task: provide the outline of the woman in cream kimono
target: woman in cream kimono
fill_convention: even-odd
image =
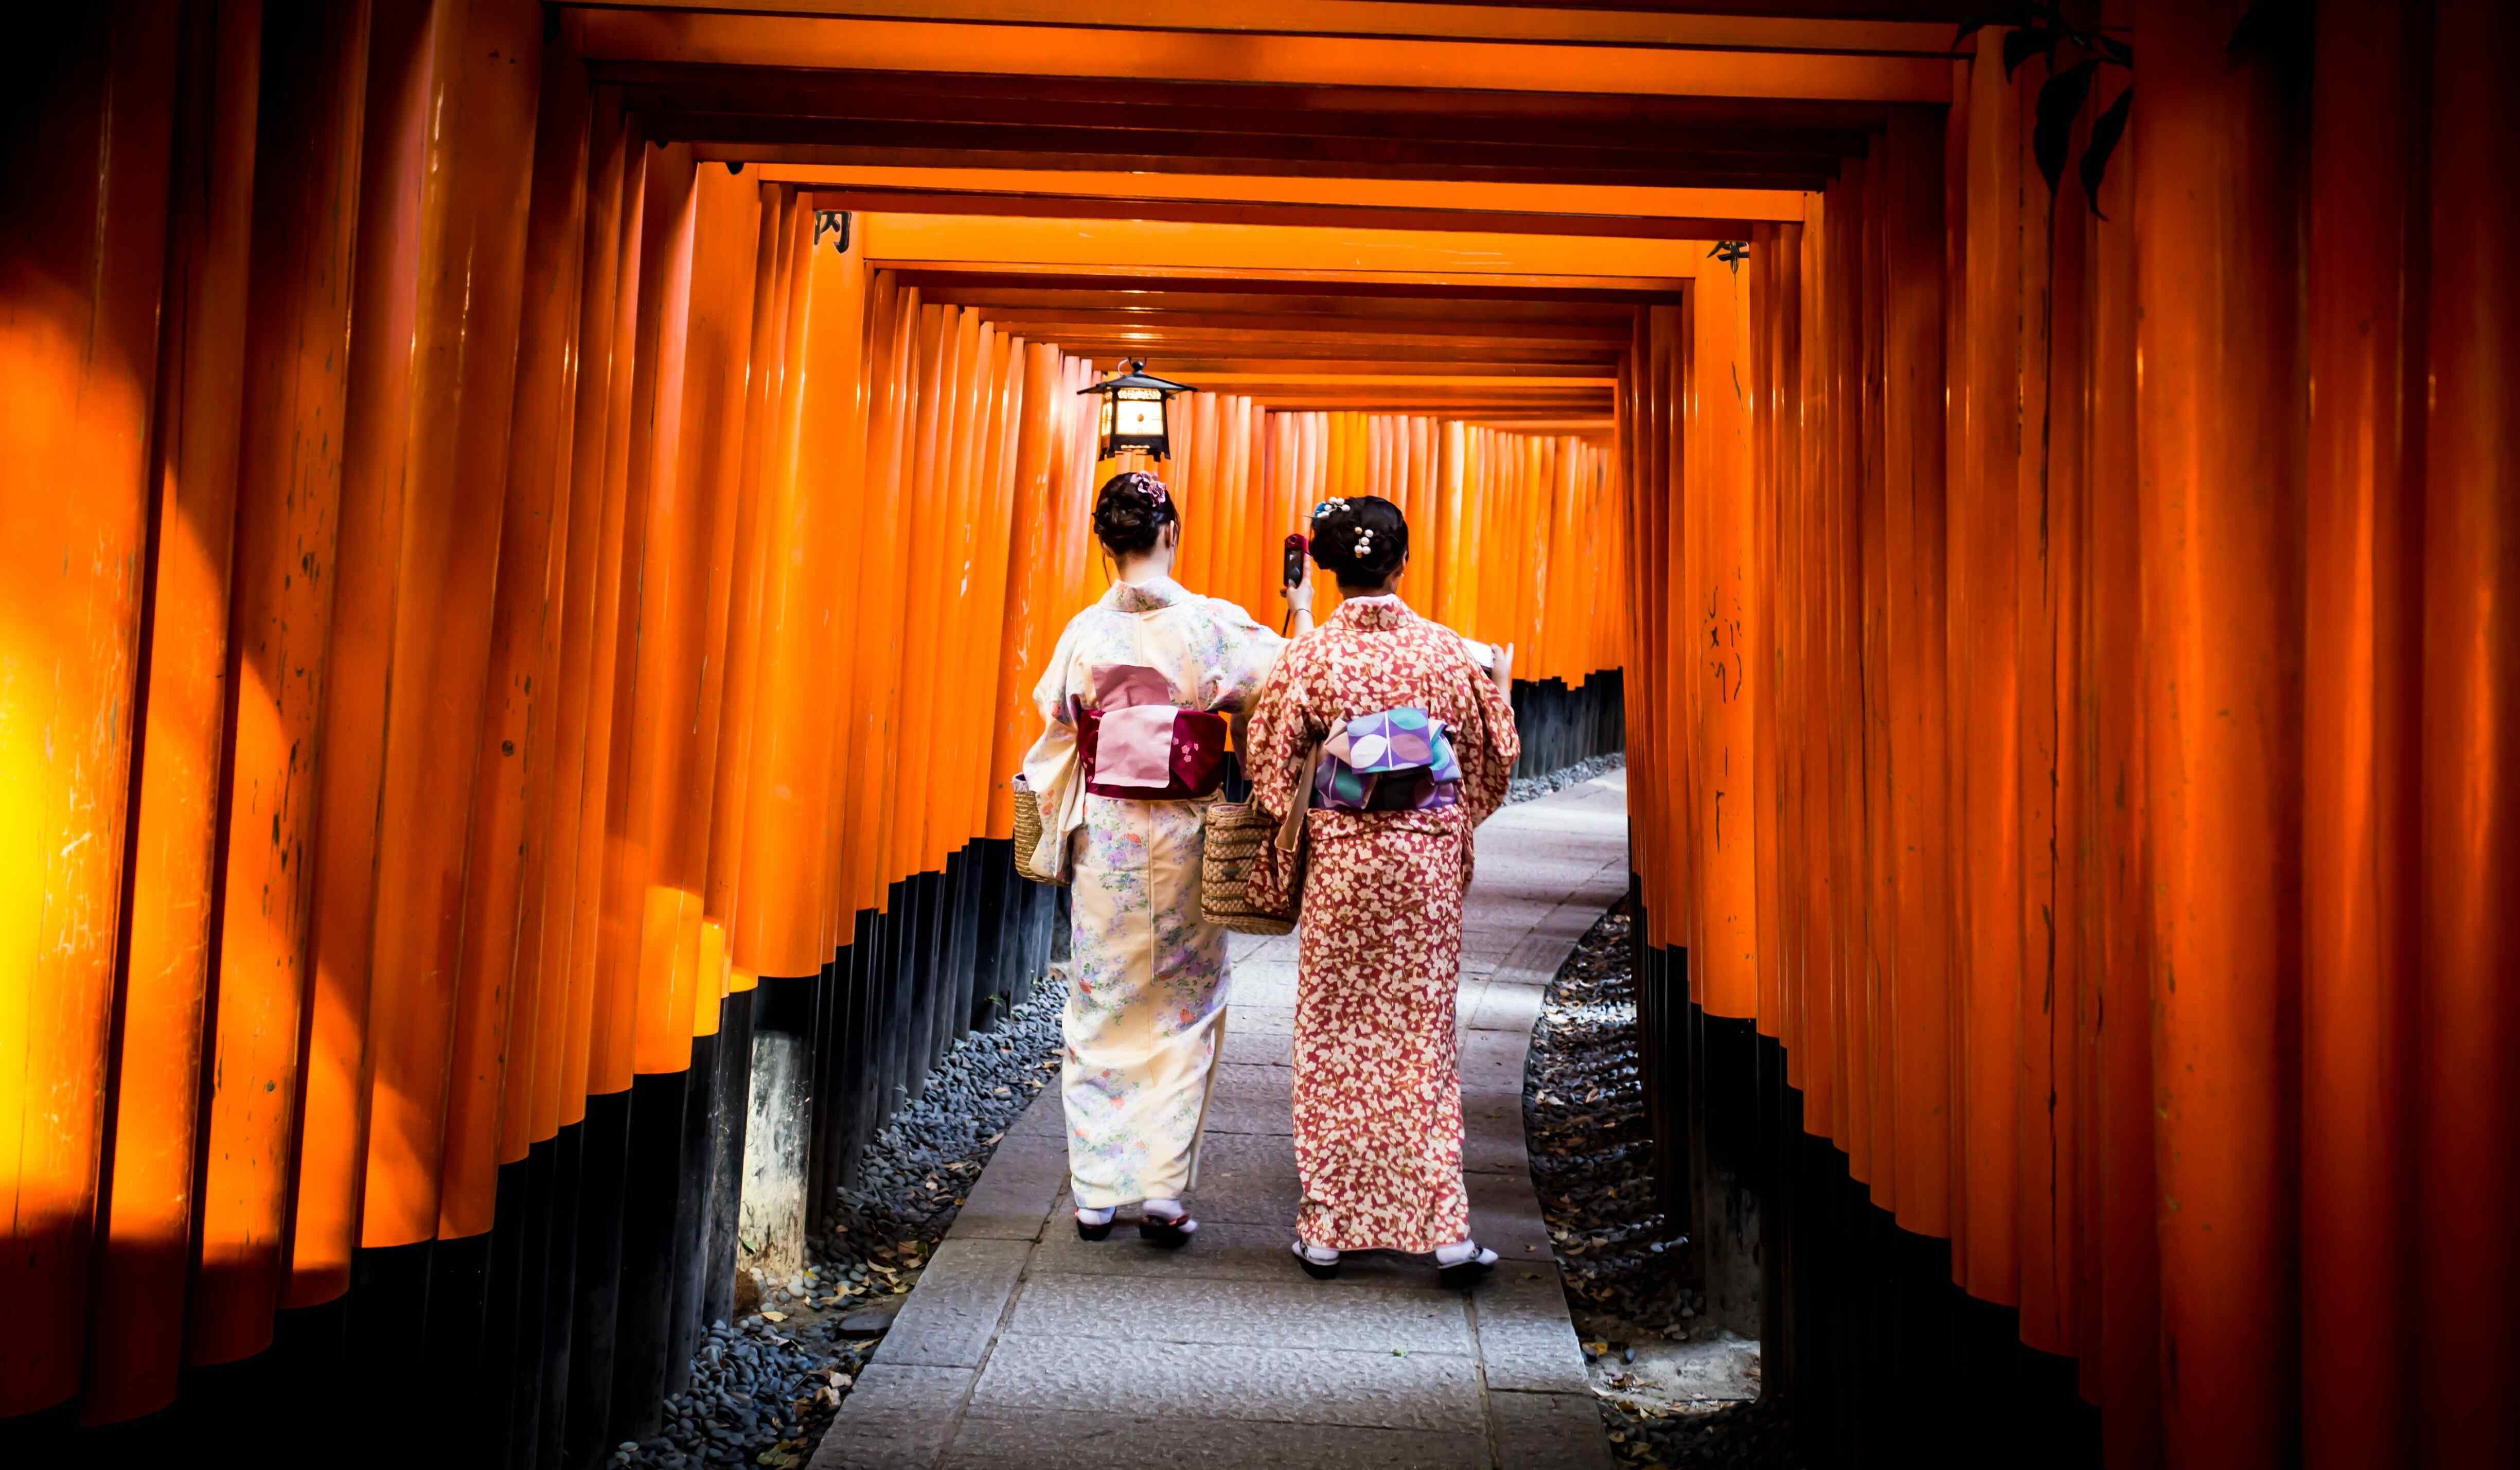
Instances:
[[[1034,694],[1047,725],[1022,771],[1042,809],[1042,846],[1026,860],[1036,872],[1072,869],[1072,956],[1061,1078],[1077,1225],[1084,1239],[1105,1239],[1118,1207],[1140,1205],[1142,1236],[1177,1247],[1197,1227],[1183,1202],[1194,1180],[1197,1144],[1226,1010],[1226,933],[1202,918],[1200,894],[1205,810],[1222,780],[1225,736],[1287,645],[1236,604],[1191,593],[1168,576],[1182,527],[1162,481],[1134,471],[1114,476],[1098,495],[1095,531],[1117,567],[1114,585],[1069,623]],[[1299,632],[1310,627],[1309,583],[1288,593]]]

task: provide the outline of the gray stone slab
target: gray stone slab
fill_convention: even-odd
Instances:
[[[1009,1470],[1012,1467],[1163,1466],[1175,1470],[1490,1470],[1485,1435],[1310,1424],[1161,1418],[1065,1410],[1035,1410],[1010,1415],[976,1412],[967,1417],[944,1463],[946,1470]]]
[[[1502,1263],[1473,1300],[1480,1354],[1490,1389],[1590,1394],[1589,1378],[1556,1270],[1547,1263]]]
[[[1235,1003],[1229,1007],[1226,1022],[1226,1051],[1236,1060],[1245,1059],[1236,1054],[1244,1046],[1257,1039],[1292,1036],[1294,1008],[1290,1002],[1283,1004],[1252,1004]]]
[[[1224,1052],[1237,1063],[1291,1068],[1293,1047],[1291,1030],[1282,1033],[1230,1036]]]
[[[857,1375],[854,1388],[808,1461],[807,1470],[931,1470],[939,1461],[978,1373],[968,1367],[918,1367],[873,1363]]]
[[[1608,1470],[1611,1463],[1599,1401],[1591,1394],[1494,1392],[1489,1397],[1493,1411],[1498,1463],[1507,1470]]]
[[[1524,1108],[1522,1091],[1517,1087],[1512,1089],[1494,1088],[1463,1091],[1462,1097],[1464,1128],[1471,1132],[1492,1130],[1520,1141],[1524,1134]]]
[[[1252,1063],[1229,1063],[1218,1066],[1205,1123],[1207,1132],[1291,1135],[1290,1072],[1287,1068]]]
[[[1055,1166],[1037,1161],[993,1160],[976,1184],[972,1185],[947,1233],[947,1240],[995,1240],[1028,1242],[1039,1238],[1053,1204],[1066,1194],[1067,1172],[1062,1152]],[[1017,1141],[1012,1135],[1005,1142]]]
[[[1047,1088],[1007,1131],[1009,1137],[1045,1136],[1064,1140],[1065,1123],[1062,1101],[1057,1088]]]
[[[1220,1063],[1216,1069],[1215,1091],[1218,1096],[1242,1096],[1265,1100],[1272,1097],[1283,1101],[1289,1094],[1290,1081],[1284,1069],[1265,1064],[1235,1060]]]
[[[876,1355],[876,1360],[889,1365],[977,1367],[986,1358],[1030,1251],[1026,1241],[947,1238],[939,1246]]]
[[[1081,1242],[1070,1229],[1050,1230],[1035,1250],[1030,1270],[1035,1274],[1144,1276],[1156,1273],[1164,1278],[1299,1283],[1308,1290],[1326,1293],[1364,1288],[1423,1286],[1433,1280],[1432,1268],[1422,1259],[1373,1253],[1349,1255],[1339,1275],[1323,1283],[1304,1275],[1290,1253],[1292,1206],[1283,1220],[1266,1225],[1226,1222],[1204,1218],[1192,1245],[1174,1252],[1146,1245],[1125,1225],[1104,1242]]]
[[[1012,1334],[1064,1335],[1080,1341],[1107,1333],[1114,1322],[1126,1323],[1130,1338],[1152,1342],[1468,1355],[1474,1351],[1462,1296],[1423,1278],[1424,1284],[1326,1291],[1302,1273],[1288,1254],[1284,1272],[1272,1281],[1190,1277],[1029,1274],[1005,1329]]]
[[[1068,1165],[1063,1107],[1057,1095],[1051,1095],[1027,1111],[1026,1118],[1041,1112],[1050,1122],[1052,1127],[1019,1133],[1011,1132],[993,1151],[989,1168],[1005,1167],[1022,1172],[1037,1174],[1047,1171],[1064,1171]]]
[[[1504,1090],[1519,1091],[1523,1084],[1529,1047],[1527,1035],[1472,1030],[1462,1039],[1460,1050],[1460,1067],[1463,1089]]]
[[[1009,1333],[1002,1336],[972,1395],[972,1409],[994,1415],[1089,1405],[1119,1415],[1293,1422],[1470,1434],[1481,1430],[1484,1414],[1476,1360],[1466,1356],[1136,1342],[1122,1336],[1092,1340]]]
[[[1527,1037],[1541,1015],[1545,997],[1545,986],[1496,978],[1485,984],[1468,1012],[1467,1026],[1472,1030],[1502,1032]]]
[[[1238,970],[1244,965],[1278,961],[1291,961],[1297,954],[1300,940],[1300,931],[1282,935],[1269,936],[1229,934],[1229,953],[1232,963]]]
[[[1191,1203],[1198,1219],[1252,1224],[1291,1224],[1298,1197],[1296,1166],[1291,1136],[1282,1135],[1211,1133],[1202,1139],[1196,1182]]]
[[[1528,1176],[1528,1161],[1523,1141],[1520,1136],[1492,1128],[1467,1126],[1466,1121],[1463,1144],[1463,1168],[1466,1174],[1494,1174]]]
[[[1554,1262],[1546,1225],[1527,1175],[1478,1174],[1465,1176],[1472,1234],[1483,1244],[1499,1251],[1508,1262]]]
[[[1229,992],[1230,1003],[1235,1014],[1246,1007],[1292,1007],[1296,1002],[1295,968],[1290,955],[1286,961],[1253,965],[1235,971]]]

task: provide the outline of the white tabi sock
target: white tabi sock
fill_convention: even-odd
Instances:
[[[1295,1253],[1318,1266],[1335,1266],[1342,1257],[1338,1250],[1316,1246],[1300,1241],[1294,1243]]]
[[[1195,1232],[1198,1224],[1190,1217],[1185,1205],[1179,1199],[1165,1198],[1150,1198],[1141,1202],[1142,1219],[1158,1223],[1176,1225],[1186,1233]]]
[[[1075,1212],[1076,1219],[1082,1225],[1090,1226],[1098,1226],[1108,1224],[1113,1220],[1116,1212],[1111,1208],[1091,1209],[1087,1208],[1078,1208]]]
[[[1464,1241],[1439,1246],[1434,1253],[1438,1267],[1450,1267],[1467,1263],[1475,1259],[1482,1264],[1494,1264],[1499,1258],[1495,1251],[1479,1247],[1474,1241]]]

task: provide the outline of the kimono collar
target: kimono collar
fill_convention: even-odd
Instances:
[[[1166,575],[1138,585],[1115,581],[1105,594],[1105,602],[1115,610],[1126,613],[1143,613],[1182,604],[1192,600],[1192,594]]]
[[[1382,596],[1344,600],[1340,604],[1335,615],[1342,621],[1361,631],[1384,631],[1400,627],[1417,616],[1397,595]]]

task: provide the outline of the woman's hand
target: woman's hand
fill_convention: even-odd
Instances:
[[[1289,618],[1292,635],[1300,637],[1314,630],[1312,568],[1307,562],[1303,580],[1299,583],[1282,586],[1282,594],[1289,610]]]
[[[1490,676],[1500,691],[1510,698],[1512,684],[1512,666],[1515,650],[1515,645],[1508,644],[1498,647]]]

